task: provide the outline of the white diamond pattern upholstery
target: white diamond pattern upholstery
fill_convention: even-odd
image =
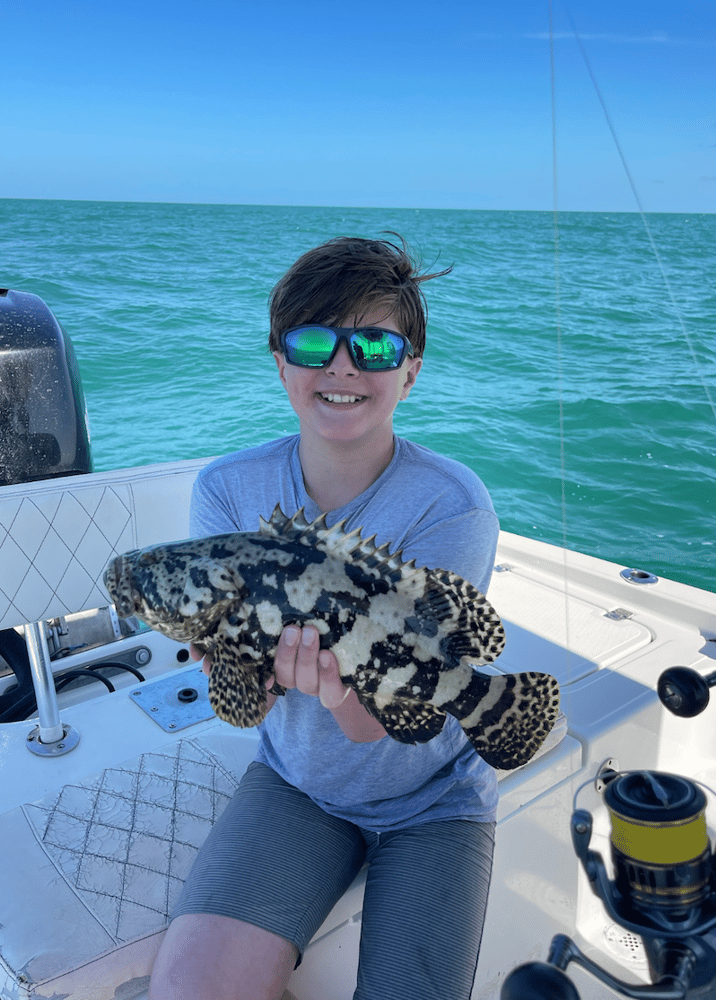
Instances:
[[[184,538],[188,535],[189,496],[196,474],[206,460],[155,465],[137,469],[93,474],[4,487],[0,492],[0,628],[12,627],[108,605],[108,597],[101,580],[110,557],[144,545]]]
[[[9,614],[16,623],[35,621],[107,604],[107,596],[101,583],[101,576],[111,555],[132,548],[132,522],[131,499],[127,489],[106,488],[68,492],[59,498],[52,496],[45,503],[26,496],[15,504],[3,504],[0,549],[0,609],[5,619]]]

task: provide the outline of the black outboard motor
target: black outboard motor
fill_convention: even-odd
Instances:
[[[92,471],[88,424],[81,378],[71,341],[43,300],[32,293],[0,289],[0,487]],[[0,653],[15,673],[18,683],[0,696],[0,722],[24,719],[35,701],[25,640],[13,629],[0,630]]]
[[[0,486],[91,472],[92,467],[85,402],[79,370],[71,342],[50,310],[40,297],[30,293],[0,288]]]

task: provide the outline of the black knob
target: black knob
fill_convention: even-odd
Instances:
[[[663,672],[658,681],[657,692],[662,703],[675,715],[688,718],[696,716],[704,710],[709,701],[709,686],[706,680],[693,669],[685,667],[672,667]]]
[[[533,961],[518,967],[510,972],[503,984],[500,994],[501,1000],[581,1000],[574,985],[564,972],[554,966],[541,962]]]

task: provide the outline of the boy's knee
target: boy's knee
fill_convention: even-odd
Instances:
[[[187,914],[178,917],[170,924],[159,951],[152,974],[148,1000],[276,1000],[285,996],[282,992],[295,965],[298,951],[292,943],[272,933],[233,918],[206,914]]]

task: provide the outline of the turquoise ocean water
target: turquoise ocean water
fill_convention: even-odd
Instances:
[[[0,286],[34,292],[47,302],[73,340],[87,396],[95,470],[106,470],[168,460],[221,454],[297,430],[266,347],[268,292],[299,253],[334,235],[378,236],[384,229],[401,232],[430,270],[455,264],[454,273],[424,286],[431,311],[425,364],[414,392],[396,413],[396,432],[460,460],[478,472],[492,494],[503,528],[558,544],[716,591],[716,416],[711,401],[716,397],[716,215],[650,215],[647,220],[661,263],[660,267],[638,214],[565,213],[560,218],[557,256],[552,213],[439,210],[400,210],[0,200]]]

